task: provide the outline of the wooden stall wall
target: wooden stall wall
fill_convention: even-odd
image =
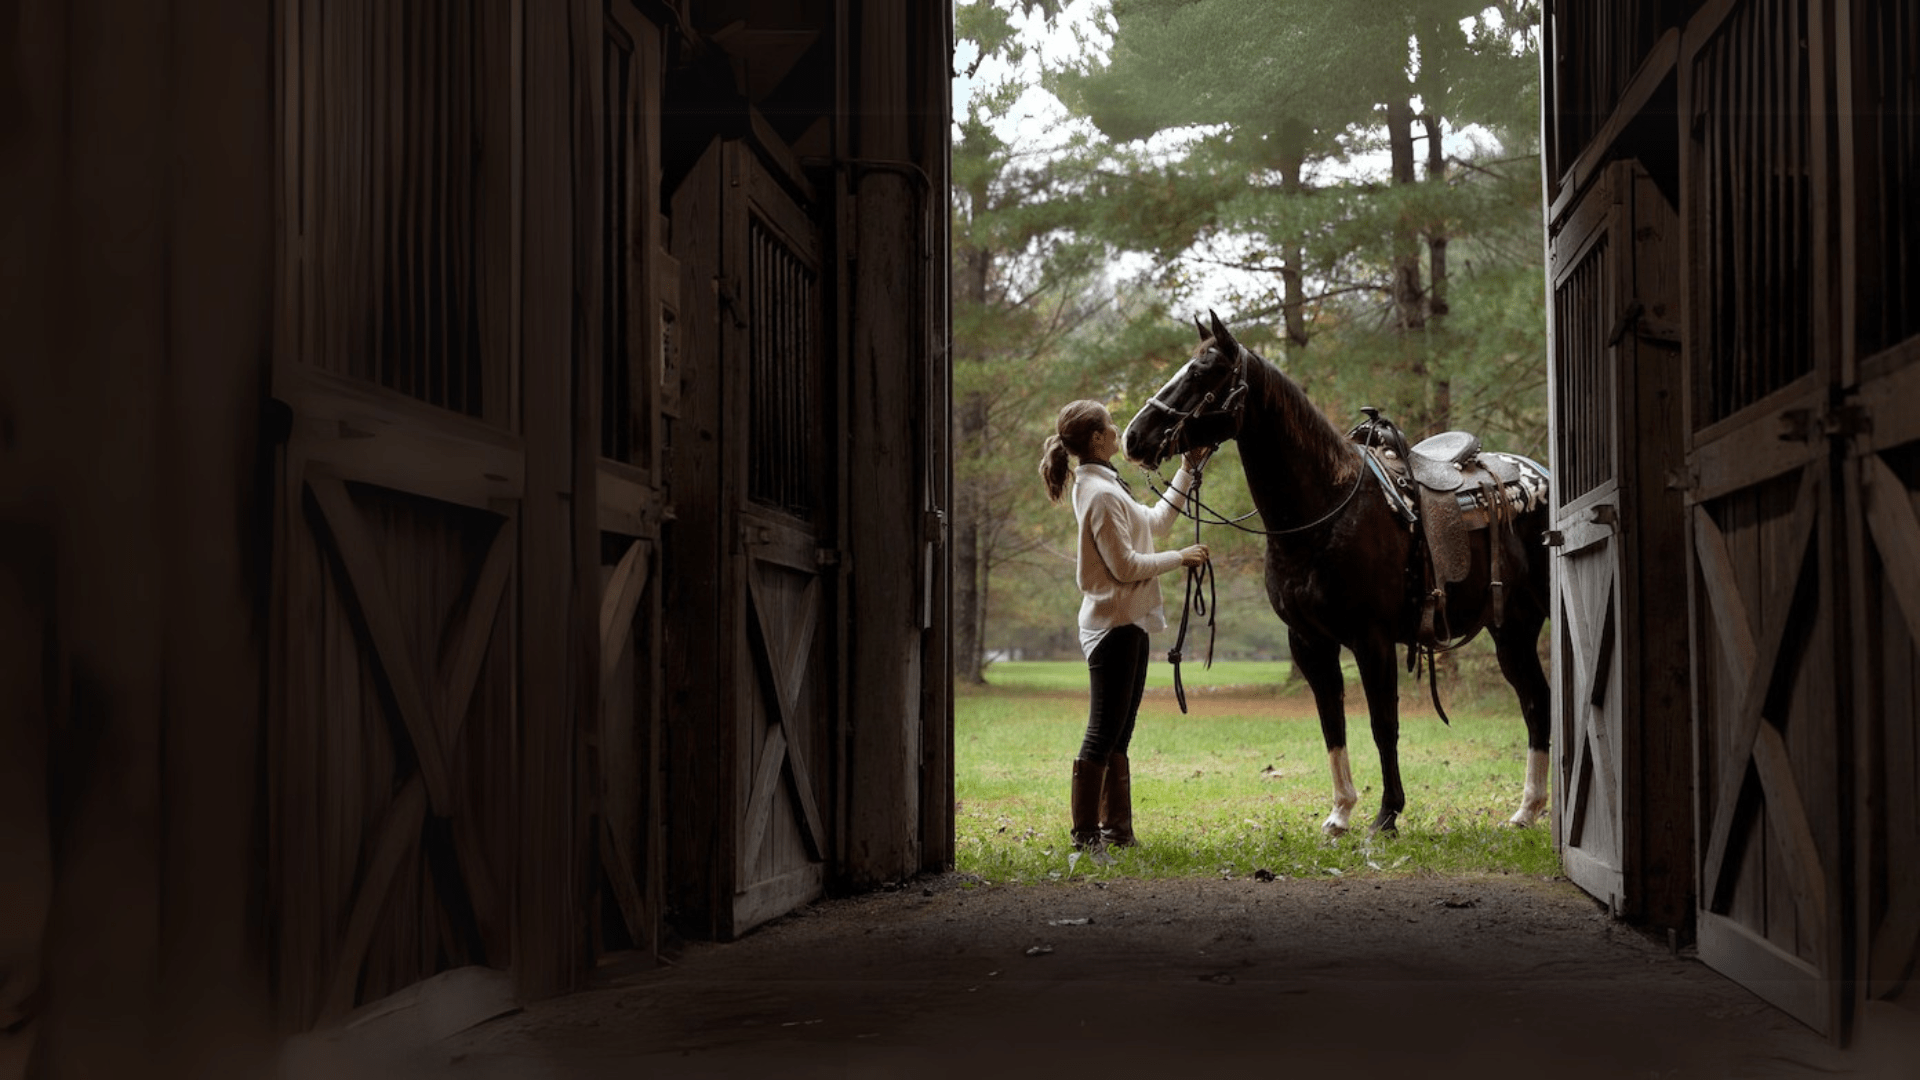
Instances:
[[[1915,1027],[1912,983],[1920,929],[1906,867],[1916,852],[1915,630],[1920,591],[1914,443],[1920,403],[1912,306],[1920,231],[1908,194],[1920,172],[1913,67],[1920,52],[1920,24],[1906,4],[1831,0],[1650,1],[1606,10],[1550,2],[1547,89],[1548,199],[1554,228],[1556,373],[1600,337],[1647,347],[1645,271],[1615,277],[1617,319],[1566,313],[1588,204],[1627,157],[1640,160],[1658,191],[1678,201],[1682,253],[1648,264],[1684,266],[1684,315],[1679,327],[1684,465],[1667,476],[1682,491],[1689,617],[1694,837],[1692,898],[1702,959],[1812,1026],[1843,1042],[1883,1025]],[[1610,661],[1604,624],[1568,616],[1557,707],[1563,718],[1589,708],[1567,690]],[[1570,378],[1555,387],[1556,415],[1575,419],[1555,441],[1579,451],[1606,430],[1578,422],[1583,390]],[[1669,679],[1652,638],[1622,672],[1630,685]],[[1648,820],[1673,809],[1654,793],[1619,785],[1626,814]],[[1618,425],[1638,454],[1668,446],[1641,420]],[[1661,473],[1645,459],[1633,483],[1647,500]],[[1570,509],[1580,510],[1578,469],[1558,476]],[[1578,814],[1583,792],[1571,786],[1558,810]],[[1571,844],[1567,866],[1578,881],[1588,859]],[[1622,867],[1621,887],[1633,892],[1636,872]]]
[[[523,391],[516,328],[518,13],[510,0],[473,5],[317,4],[292,0],[283,7],[283,287],[271,395],[287,426],[278,471],[268,774],[275,974],[283,1021],[296,1031],[455,965],[507,966],[515,930],[510,918],[522,821],[512,798],[521,762],[519,703],[527,690],[565,691],[520,645],[520,620],[547,617],[551,569],[536,563],[551,515],[525,516],[534,378]]]
[[[595,286],[587,293],[586,350],[597,357],[596,415],[581,418],[583,429],[597,432],[596,464],[599,698],[598,722],[585,732],[584,777],[595,885],[589,928],[596,956],[631,949],[652,957],[658,950],[663,901],[661,742],[661,525],[665,513],[663,433],[679,380],[664,354],[678,272],[665,255],[660,205],[660,118],[665,54],[662,29],[628,0],[614,0],[597,19],[583,19],[585,42],[577,54],[597,58],[588,75],[596,90],[577,140],[583,160],[578,170],[583,266],[580,279]]]
[[[1818,0],[1748,0],[1707,12],[1689,25],[1680,60],[1681,102],[1690,123],[1684,146],[1683,215],[1689,222],[1688,496],[1699,829],[1697,918],[1701,957],[1812,1027],[1839,1034],[1848,961],[1843,938],[1851,864],[1851,808],[1842,771],[1852,750],[1837,673],[1846,670],[1843,531],[1830,407],[1842,376],[1834,206],[1837,193],[1835,130],[1814,119],[1834,114],[1831,15]]]
[[[682,288],[675,327],[682,395],[670,442],[673,519],[665,528],[667,803],[679,818],[668,845],[668,902],[690,933],[730,937],[829,888],[867,888],[951,859],[951,671],[944,625],[948,584],[941,512],[948,492],[946,318],[942,266],[948,16],[945,5],[810,4],[821,20],[805,27],[750,22],[720,43],[748,73],[735,84],[742,100],[689,121],[697,102],[672,92],[700,82],[686,77],[669,86],[671,242]]]
[[[1568,876],[1620,916],[1664,928],[1689,930],[1691,920],[1691,840],[1686,697],[1687,628],[1663,601],[1685,590],[1683,567],[1671,555],[1682,534],[1676,465],[1680,452],[1680,234],[1674,208],[1639,162],[1627,158],[1601,168],[1550,232],[1553,282],[1551,392],[1555,498],[1554,717],[1556,841]]]
[[[1920,741],[1920,312],[1911,301],[1920,291],[1920,212],[1911,195],[1920,183],[1920,15],[1908,4],[1881,2],[1851,6],[1852,23],[1841,27],[1853,64],[1840,73],[1837,87],[1855,155],[1840,198],[1841,235],[1853,250],[1842,266],[1841,305],[1848,326],[1841,346],[1844,384],[1846,550],[1851,606],[1853,705],[1852,803],[1855,823],[1854,970],[1858,990],[1856,1027],[1864,1044],[1893,1031],[1920,1032],[1920,874]]]
[[[267,515],[258,461],[273,274],[271,13],[241,0],[188,0],[164,6],[120,0],[23,0],[0,11],[0,201],[0,341],[0,694],[0,1074],[14,1075],[30,1058],[48,1074],[94,1076],[259,1074],[267,1060],[256,864],[262,854],[257,786],[264,645],[258,616],[266,563],[251,539]]]

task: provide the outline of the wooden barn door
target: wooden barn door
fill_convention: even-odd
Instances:
[[[1840,88],[1853,98],[1840,114],[1853,117],[1853,187],[1841,196],[1842,239],[1854,245],[1846,284],[1849,353],[1842,378],[1849,390],[1839,427],[1852,436],[1845,444],[1847,562],[1851,575],[1854,766],[1856,973],[1863,1041],[1874,1039],[1876,1026],[1920,1030],[1920,850],[1920,310],[1912,301],[1920,292],[1920,213],[1911,194],[1920,183],[1920,14],[1909,4],[1886,2],[1852,6],[1853,79]]]
[[[516,671],[515,601],[525,456],[516,428],[510,116],[514,35],[507,0],[447,5],[288,2],[284,10],[284,269],[270,407],[284,444],[277,465],[268,783],[273,966],[280,1016],[296,1030],[453,966],[508,964],[514,842]]]
[[[1553,567],[1553,719],[1555,839],[1568,877],[1618,912],[1622,890],[1621,782],[1618,639],[1619,550],[1615,541],[1619,496],[1620,405],[1610,329],[1625,308],[1626,250],[1612,173],[1579,203],[1554,238],[1552,401],[1553,540],[1558,546]]]
[[[752,140],[715,142],[675,193],[672,228],[686,290],[679,334],[685,413],[673,452],[674,521],[667,554],[683,561],[667,582],[671,692],[668,763],[673,805],[688,812],[669,840],[670,886],[689,929],[727,939],[822,893],[830,848],[828,790],[838,663],[837,441],[831,437],[841,391],[826,349],[821,236],[804,207],[815,203],[777,137],[756,122]]]
[[[1688,373],[1690,584],[1698,788],[1698,941],[1702,959],[1822,1033],[1839,1030],[1844,971],[1842,874],[1849,832],[1841,785],[1848,741],[1843,726],[1839,613],[1844,613],[1835,442],[1847,419],[1829,407],[1840,375],[1830,225],[1835,180],[1827,130],[1808,121],[1832,110],[1827,16],[1818,0],[1748,0],[1713,10],[1689,28],[1680,67],[1682,108],[1690,136],[1683,147],[1684,215],[1691,224]]]
[[[1689,825],[1685,767],[1685,629],[1660,602],[1685,587],[1669,552],[1678,535],[1673,455],[1678,451],[1679,234],[1673,209],[1639,165],[1627,160],[1607,167],[1553,232],[1553,340],[1554,604],[1552,612],[1554,670],[1555,836],[1568,877],[1623,917],[1675,928],[1687,923]]]
[[[835,395],[825,350],[821,240],[817,228],[755,151],[735,143],[726,161],[732,200],[725,253],[743,307],[722,321],[723,354],[731,374],[728,407],[740,435],[728,444],[738,454],[727,469],[738,525],[737,572],[740,576],[736,671],[738,752],[734,785],[739,813],[733,912],[736,933],[821,894],[828,841],[822,809],[834,672],[834,583],[832,414]]]
[[[591,230],[598,258],[599,444],[596,491],[600,537],[600,721],[587,735],[586,767],[601,898],[590,925],[597,953],[630,948],[656,952],[662,906],[660,746],[661,687],[661,526],[664,513],[661,429],[674,411],[678,377],[665,352],[679,273],[660,249],[665,233],[659,220],[661,32],[627,0],[608,4],[600,42],[599,213]]]

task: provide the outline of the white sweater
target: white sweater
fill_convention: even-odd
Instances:
[[[1152,633],[1167,627],[1158,576],[1182,565],[1179,550],[1155,552],[1153,537],[1166,534],[1183,506],[1193,478],[1183,464],[1169,486],[1167,494],[1151,509],[1135,501],[1112,470],[1100,464],[1081,464],[1075,471],[1073,504],[1079,528],[1076,581],[1084,595],[1078,621],[1087,654],[1108,629],[1135,623]]]

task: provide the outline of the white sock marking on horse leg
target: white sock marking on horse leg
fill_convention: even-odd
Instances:
[[[1519,827],[1529,826],[1538,819],[1547,805],[1549,760],[1548,752],[1544,750],[1529,750],[1525,783],[1520,807],[1509,820],[1510,824]]]
[[[1323,825],[1323,830],[1330,835],[1338,836],[1348,831],[1351,813],[1358,800],[1358,792],[1353,780],[1348,749],[1341,747],[1328,750],[1329,762],[1333,781],[1334,803],[1332,811]]]

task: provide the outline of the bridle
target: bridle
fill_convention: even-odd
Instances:
[[[1159,397],[1166,387],[1149,398],[1143,407],[1156,408],[1176,418],[1173,424],[1161,438],[1158,451],[1162,461],[1182,451],[1179,446],[1189,423],[1221,417],[1231,418],[1231,434],[1227,438],[1237,437],[1244,421],[1245,405],[1249,388],[1246,373],[1247,350],[1236,342],[1232,381],[1222,397],[1214,391],[1208,391],[1194,408],[1182,412]],[[1227,440],[1223,438],[1212,443],[1214,447]],[[1211,409],[1217,400],[1220,406]]]

